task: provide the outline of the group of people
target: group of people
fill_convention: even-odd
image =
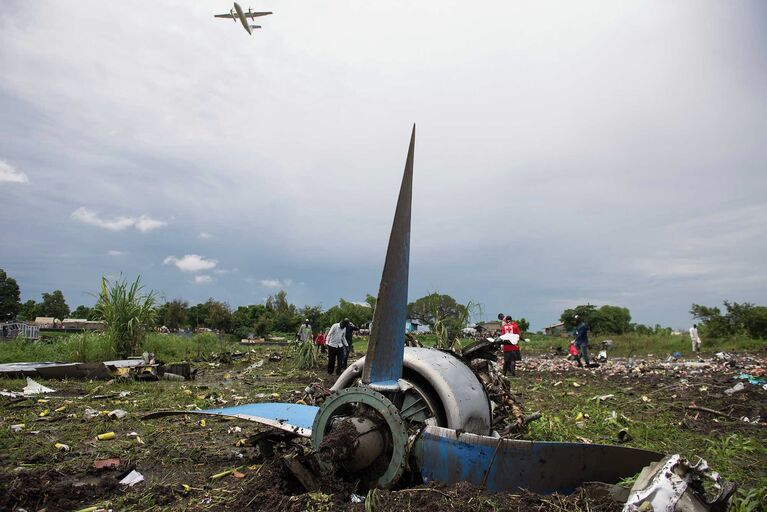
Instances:
[[[347,366],[349,353],[353,353],[353,333],[360,329],[347,318],[345,318],[341,321],[333,324],[326,333],[320,331],[312,341],[312,329],[308,319],[300,326],[296,336],[299,342],[306,342],[313,341],[320,349],[322,353],[327,353],[328,357],[327,370],[328,375],[336,374],[340,375]]]

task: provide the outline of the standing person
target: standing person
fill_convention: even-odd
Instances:
[[[516,375],[516,362],[521,360],[521,353],[519,345],[520,333],[518,325],[514,322],[510,316],[506,316],[502,324],[502,338],[506,335],[516,335],[516,339],[512,336],[508,336],[513,339],[502,339],[502,349],[504,358],[503,373],[505,376],[510,369],[512,377]]]
[[[305,321],[299,328],[297,335],[297,340],[302,343],[312,340],[312,328],[310,324],[309,319],[305,319]]]
[[[344,358],[344,353],[346,349],[345,330],[345,321],[331,325],[326,338],[326,342],[328,349],[328,364],[327,371],[329,376],[332,375],[335,369],[337,375],[341,375]]]
[[[581,360],[582,357],[585,361],[586,365],[589,368],[591,364],[589,360],[589,347],[588,349],[589,342],[587,334],[588,329],[586,323],[579,315],[575,315],[575,319],[577,323],[575,334],[576,332],[575,345],[580,353],[576,358],[579,367],[583,367]]]
[[[700,350],[701,342],[697,327],[697,324],[694,324],[689,330],[691,340],[692,344],[692,351],[695,352]]]
[[[359,331],[360,329],[355,325],[346,317],[343,322],[346,322],[345,333],[345,338],[347,343],[348,349],[346,353],[348,360],[348,354],[354,352],[353,347],[353,331]],[[346,367],[346,361],[343,366]]]
[[[326,353],[327,349],[326,348],[326,342],[325,335],[321,330],[317,335],[314,340],[315,344],[319,347],[322,353]]]

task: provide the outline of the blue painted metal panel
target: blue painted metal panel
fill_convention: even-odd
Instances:
[[[396,382],[401,378],[405,336],[404,328],[407,318],[407,310],[411,217],[412,180],[415,137],[415,126],[413,126],[407,158],[391,232],[381,280],[362,379],[364,383],[383,390],[391,382]]]
[[[537,493],[548,494],[555,492],[569,494],[585,481],[597,481],[613,483],[635,474],[648,464],[662,459],[663,454],[635,449],[605,445],[507,440],[471,434],[458,435],[456,431],[439,427],[427,427],[415,444],[414,452],[417,465],[425,482],[436,481],[447,483],[466,481],[493,491],[515,491],[523,488]]]

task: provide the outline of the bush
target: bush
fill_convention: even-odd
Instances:
[[[142,293],[144,288],[140,283],[140,276],[133,282],[129,286],[126,279],[119,279],[112,284],[102,276],[101,287],[97,302],[94,308],[99,318],[105,321],[107,325],[107,333],[114,344],[116,354],[120,357],[127,357],[136,353],[144,340],[146,326],[154,325],[156,293],[150,290],[146,295]]]

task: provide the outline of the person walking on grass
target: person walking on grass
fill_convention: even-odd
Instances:
[[[298,341],[302,343],[312,340],[312,328],[310,324],[309,319],[305,319],[305,322],[300,326],[296,336]]]
[[[516,376],[516,363],[521,360],[521,353],[519,345],[520,335],[520,331],[518,325],[514,322],[510,316],[506,316],[503,321],[501,331],[502,350],[504,359],[503,370],[504,376],[510,371],[512,376]]]
[[[586,367],[592,366],[589,360],[589,347],[588,349],[589,342],[587,334],[588,327],[583,319],[579,315],[575,315],[575,319],[577,324],[575,331],[576,335],[575,340],[575,345],[580,353],[576,358],[579,367],[583,367],[581,359],[582,357],[585,361]]]
[[[336,372],[336,375],[340,375],[343,370],[343,364],[345,356],[345,352],[347,347],[345,336],[345,322],[341,321],[332,325],[329,330],[326,338],[326,342],[328,350],[328,361],[327,372],[329,376]]]
[[[692,346],[692,351],[695,352],[700,351],[701,344],[701,340],[697,328],[697,324],[694,324],[689,330]]]

